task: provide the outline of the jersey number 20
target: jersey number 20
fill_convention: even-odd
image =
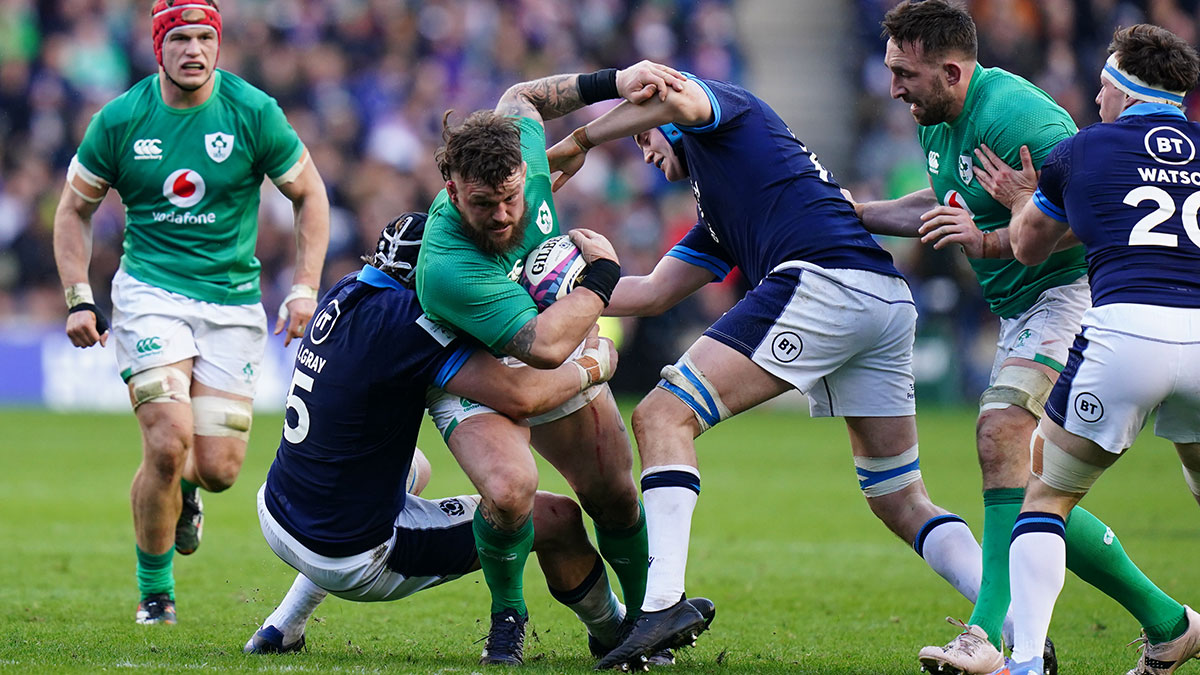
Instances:
[[[1155,227],[1165,222],[1174,215],[1176,207],[1173,197],[1165,190],[1155,186],[1144,185],[1131,190],[1122,201],[1128,206],[1137,206],[1146,201],[1154,201],[1158,207],[1140,219],[1130,232],[1129,245],[1150,245],[1174,248],[1178,246],[1178,238],[1176,234],[1152,231]],[[1200,248],[1200,224],[1197,219],[1200,208],[1200,191],[1193,193],[1183,201],[1181,217],[1184,229],[1189,239]]]

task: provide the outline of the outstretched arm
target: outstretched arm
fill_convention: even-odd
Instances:
[[[656,316],[669,309],[706,284],[714,280],[713,272],[703,267],[692,265],[672,256],[664,256],[648,275],[622,277],[615,288],[609,305],[603,313],[609,316]]]
[[[636,103],[651,99],[656,93],[664,99],[669,89],[682,90],[685,78],[672,68],[648,61],[643,61],[623,70],[609,69],[589,74],[560,74],[514,85],[502,96],[495,109],[498,114],[526,117],[541,121],[555,119],[599,100],[622,98]]]
[[[875,234],[906,237],[920,237],[920,229],[923,223],[921,216],[938,205],[935,194],[930,187],[896,199],[854,203],[855,210],[869,232]]]
[[[306,324],[315,312],[317,292],[320,284],[321,273],[329,239],[329,204],[325,186],[313,162],[309,159],[296,180],[278,185],[281,192],[292,202],[294,209],[297,246],[297,252],[292,290],[280,311],[274,331],[276,335],[287,328],[284,345],[288,345],[292,339],[303,336]]]

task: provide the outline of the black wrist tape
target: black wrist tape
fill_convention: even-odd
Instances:
[[[587,273],[577,286],[590,290],[600,297],[605,306],[608,306],[612,293],[620,277],[620,267],[618,263],[608,259],[598,259],[589,265]]]
[[[608,68],[591,73],[578,75],[577,84],[581,99],[586,104],[590,104],[604,100],[616,99],[621,97],[616,84],[617,68]]]
[[[80,303],[73,306],[69,309],[68,314],[74,313],[80,311],[91,311],[95,317],[97,333],[101,335],[108,331],[110,326],[107,318],[97,305],[91,303]]]

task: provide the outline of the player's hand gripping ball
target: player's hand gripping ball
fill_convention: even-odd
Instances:
[[[519,283],[530,293],[539,311],[543,311],[554,302],[566,296],[583,277],[587,269],[587,264],[578,248],[572,243],[567,235],[560,235],[546,240],[527,256]]]

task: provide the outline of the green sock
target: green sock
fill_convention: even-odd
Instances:
[[[193,483],[184,478],[181,477],[180,481],[181,487],[181,492],[185,494],[196,491],[195,490],[199,487],[198,484]]]
[[[622,589],[622,595],[628,616],[632,618],[639,616],[646,589],[649,563],[647,531],[644,506],[639,502],[639,517],[636,525],[624,530],[605,530],[596,525],[595,531],[599,552],[612,568]]]
[[[981,588],[971,617],[967,623],[978,625],[986,631],[990,640],[998,649],[1002,649],[1002,627],[1010,601],[1008,552],[1014,524],[1021,508],[1025,492],[1023,488],[998,488],[984,491],[984,530],[982,544],[983,567]]]
[[[175,552],[173,547],[168,549],[164,554],[155,555],[146,553],[135,545],[137,561],[136,576],[140,593],[143,598],[150,594],[165,593],[174,601],[173,557]]]
[[[1065,532],[1067,568],[1079,577],[1117,601],[1139,621],[1151,643],[1156,644],[1178,638],[1187,628],[1187,618],[1183,606],[1168,596],[1146,577],[1128,556],[1112,530],[1086,510],[1076,506],[1068,515]]]
[[[473,529],[479,559],[485,579],[492,596],[491,613],[497,613],[507,609],[514,609],[524,616],[528,613],[523,596],[523,575],[526,562],[531,551],[534,538],[532,517],[520,528],[514,532],[505,532],[496,529],[484,519],[480,510],[476,510],[473,520]]]

